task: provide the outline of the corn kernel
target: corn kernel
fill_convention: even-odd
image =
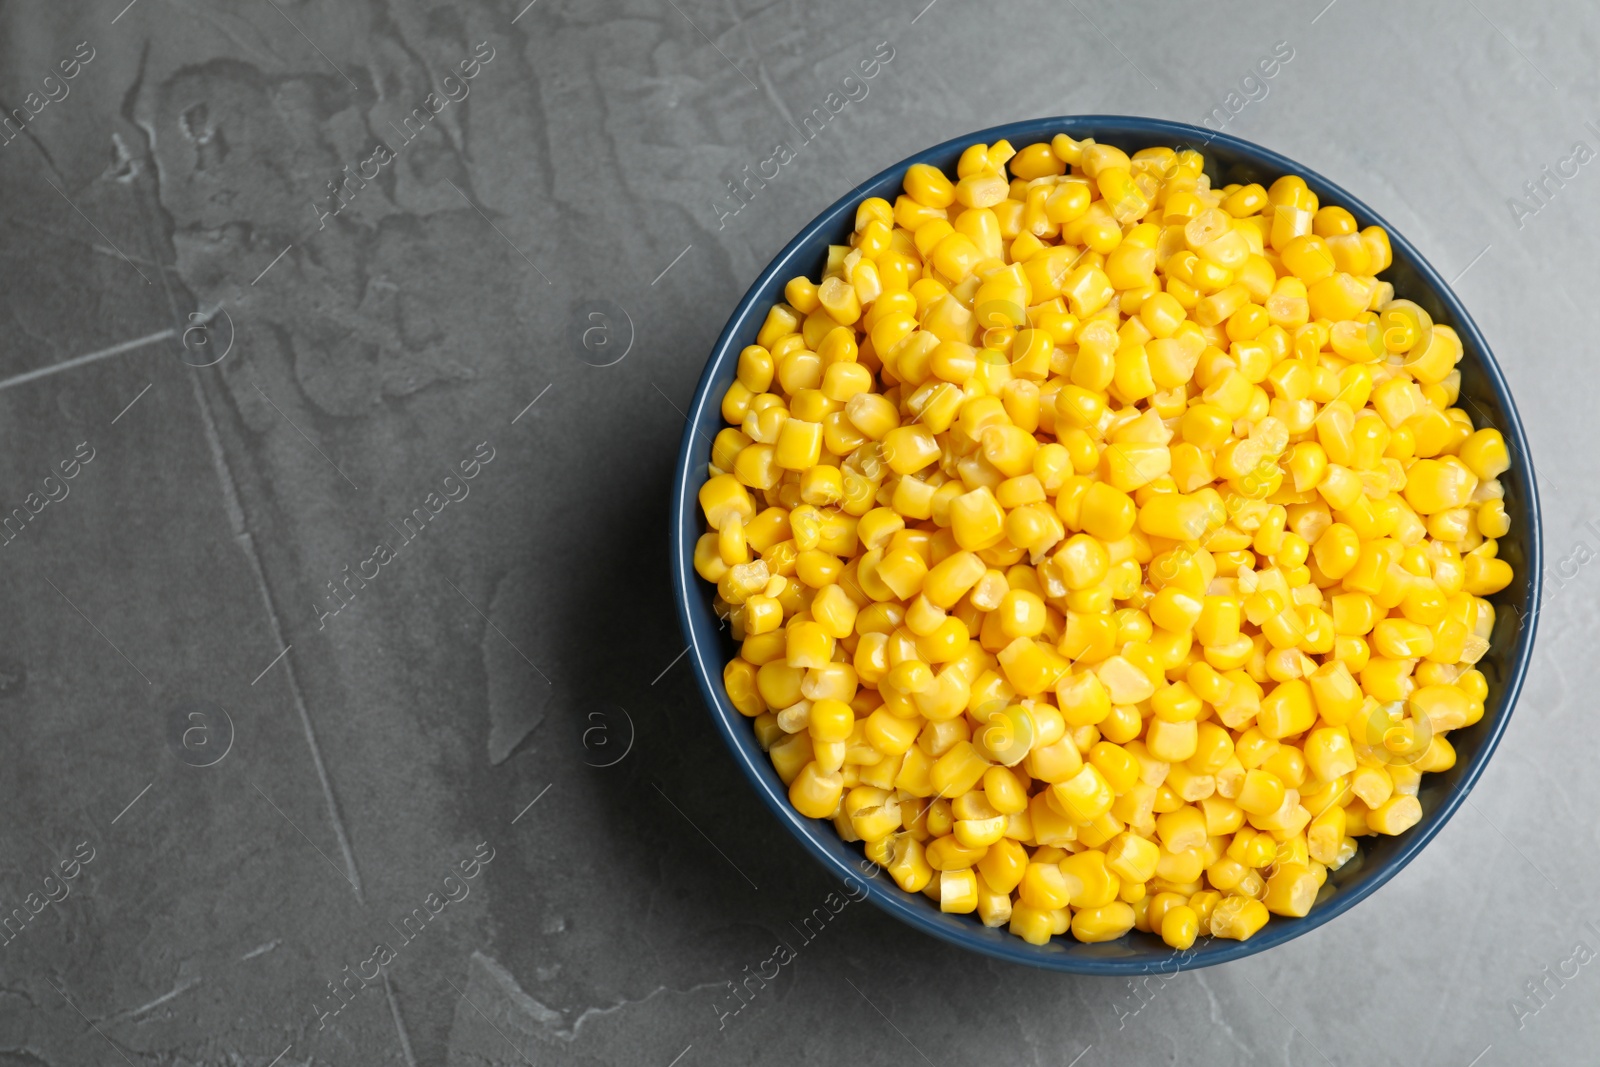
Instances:
[[[972,870],[942,872],[940,876],[940,911],[948,913],[966,914],[977,910],[979,891],[977,876]]]
[[[1080,941],[1093,943],[1114,940],[1126,934],[1134,926],[1134,910],[1129,904],[1119,901],[1114,901],[1101,907],[1084,909],[1073,915],[1071,929],[1074,936]]]
[[[1235,940],[1246,940],[1267,923],[1269,917],[1267,907],[1260,901],[1245,895],[1231,895],[1224,898],[1213,910],[1209,923],[1210,933],[1214,936]]]
[[[1308,914],[1315,899],[1320,885],[1308,866],[1300,863],[1282,863],[1267,881],[1266,890],[1262,903],[1273,913],[1293,917],[1302,917]]]
[[[1422,810],[1416,797],[1404,794],[1396,794],[1367,813],[1367,825],[1374,831],[1387,835],[1395,835],[1403,832],[1421,820]]]

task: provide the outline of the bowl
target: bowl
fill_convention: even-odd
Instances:
[[[1342,188],[1290,159],[1241,139],[1182,123],[1126,116],[1070,116],[1023,121],[972,133],[912,155],[851,190],[802,230],[773,260],[739,302],[710,355],[691,405],[677,463],[671,511],[671,563],[679,611],[692,669],[719,732],[757,795],[811,856],[835,876],[863,884],[872,903],[921,931],[986,956],[1061,971],[1105,975],[1164,973],[1219,964],[1279,946],[1341,915],[1389,881],[1432,840],[1465,799],[1491,756],[1507,724],[1530,661],[1540,600],[1541,544],[1539,506],[1527,442],[1508,387],[1480,331],[1449,286],[1411,243],[1366,205]],[[1380,224],[1390,233],[1394,262],[1384,275],[1399,296],[1411,299],[1459,333],[1463,347],[1461,401],[1479,427],[1492,426],[1504,433],[1513,464],[1502,477],[1512,529],[1499,543],[1499,554],[1515,568],[1514,584],[1490,598],[1497,610],[1490,650],[1479,664],[1490,690],[1482,719],[1473,726],[1450,734],[1459,758],[1452,770],[1425,775],[1419,797],[1424,812],[1419,824],[1397,837],[1363,837],[1357,857],[1329,877],[1311,912],[1299,920],[1277,916],[1246,942],[1201,938],[1189,951],[1173,951],[1156,936],[1134,931],[1116,941],[1088,945],[1062,935],[1039,947],[967,915],[945,914],[927,897],[902,891],[887,877],[863,877],[861,846],[841,841],[831,823],[802,816],[791,807],[783,784],[756,740],[750,721],[736,710],[723,691],[722,670],[737,648],[712,609],[714,589],[694,572],[693,548],[704,527],[695,498],[710,459],[710,441],[721,427],[720,400],[735,374],[739,351],[754,340],[769,308],[783,299],[783,286],[795,274],[820,277],[829,244],[845,244],[860,200],[874,196],[894,201],[907,166],[925,162],[953,174],[960,152],[969,144],[1008,140],[1019,148],[1063,134],[1113,144],[1129,152],[1151,146],[1193,147],[1202,151],[1214,186],[1231,182],[1268,184],[1282,173],[1300,174],[1322,202],[1351,210],[1361,226]]]

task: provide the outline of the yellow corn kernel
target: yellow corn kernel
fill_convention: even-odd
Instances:
[[[884,755],[900,755],[917,742],[917,730],[923,727],[920,721],[901,718],[880,707],[868,716],[862,733],[868,743]]]
[[[758,594],[750,597],[745,601],[743,608],[744,632],[751,637],[776,631],[782,623],[783,608],[777,599]]]
[[[1187,895],[1164,889],[1157,891],[1152,886],[1152,893],[1147,899],[1145,917],[1151,931],[1159,932],[1166,915],[1175,908],[1187,905]]]
[[[1112,286],[1118,290],[1128,290],[1151,284],[1155,279],[1157,256],[1154,248],[1125,243],[1112,250],[1105,263],[1105,273]]]
[[[1234,840],[1230,840],[1223,854],[1229,859],[1252,869],[1269,864],[1277,854],[1277,841],[1272,840],[1272,835],[1265,835],[1271,852],[1258,863],[1259,856],[1254,848],[1254,840],[1262,834],[1247,825],[1234,833]]]
[[[1346,809],[1331,801],[1323,804],[1321,812],[1312,821],[1306,831],[1310,859],[1329,865],[1337,861],[1346,831]]]
[[[1159,930],[1162,940],[1170,947],[1181,951],[1189,949],[1194,944],[1200,929],[1200,919],[1194,910],[1185,904],[1179,904],[1164,911]]]
[[[1137,515],[1137,509],[1132,498],[1125,492],[1106,483],[1095,481],[1087,487],[1079,506],[1078,522],[1086,533],[1106,543],[1122,540],[1133,529]]]
[[[1223,706],[1232,693],[1232,682],[1211,666],[1203,662],[1196,662],[1187,669],[1185,679],[1193,692],[1205,702],[1217,706]],[[1201,747],[1206,751],[1218,751],[1219,741]],[[1227,759],[1226,755],[1219,755],[1217,764],[1206,769],[1213,770]],[[1234,750],[1230,737],[1225,747],[1227,755]]]
[[[1202,847],[1207,839],[1205,819],[1200,809],[1190,805],[1185,805],[1177,810],[1159,815],[1156,819],[1156,830],[1163,846],[1169,851],[1174,853]]]
[[[927,861],[922,843],[911,836],[900,836],[895,839],[893,851],[887,868],[899,887],[907,892],[919,892],[930,883],[935,872]]]
[[[947,913],[966,914],[974,911],[978,908],[979,892],[977,875],[971,869],[965,870],[941,872],[939,880],[939,891],[940,911]]]
[[[1071,891],[1068,879],[1058,865],[1052,862],[1042,862],[1035,858],[1026,868],[1018,886],[1019,902],[1027,907],[1048,910],[1067,906]]]
[[[1101,458],[1105,479],[1113,487],[1128,493],[1166,475],[1171,470],[1171,452],[1166,446],[1157,444],[1117,442],[1107,446]]]
[[[855,722],[854,713],[849,705],[838,699],[823,699],[813,702],[810,712],[808,728],[814,742],[832,742],[846,740],[851,737]]]
[[[1190,722],[1197,719],[1203,710],[1202,702],[1185,681],[1180,681],[1166,685],[1156,691],[1151,700],[1152,709],[1160,720],[1170,723]]]
[[[809,818],[821,819],[830,817],[839,804],[843,788],[843,779],[837,772],[827,773],[820,770],[815,762],[808,762],[800,771],[789,785],[789,798],[796,810]]]
[[[1106,853],[1097,848],[1091,848],[1063,857],[1059,862],[1059,866],[1065,875],[1070,892],[1069,901],[1073,908],[1100,908],[1117,899],[1121,886],[1119,877],[1106,866]],[[1080,841],[1085,834],[1080,833]]]
[[[1273,913],[1293,917],[1302,917],[1308,914],[1319,889],[1318,881],[1307,865],[1300,863],[1282,863],[1267,880],[1266,891],[1262,903]]]
[[[1197,496],[1187,497],[1172,492],[1151,497],[1138,511],[1138,528],[1147,535],[1181,541],[1198,540],[1205,532],[1212,519],[1210,504]]]
[[[1004,536],[1005,513],[986,485],[954,498],[950,506],[950,524],[959,547],[971,551],[980,551],[999,543]]]
[[[1311,731],[1304,744],[1305,760],[1312,772],[1320,781],[1329,782],[1356,771],[1357,759],[1347,730],[1342,727],[1324,727]]]
[[[963,844],[950,832],[930,842],[925,851],[926,862],[936,871],[954,871],[970,868],[986,853],[984,848],[974,848]],[[930,831],[932,828],[932,812],[930,811]]]
[[[1278,684],[1262,701],[1257,718],[1258,727],[1264,736],[1275,739],[1298,734],[1310,728],[1319,713],[1313,701],[1313,693],[1309,684],[1300,678]]]
[[[1133,928],[1135,915],[1132,906],[1122,901],[1114,901],[1101,907],[1078,910],[1072,917],[1071,930],[1076,940],[1092,943],[1114,940],[1124,935]]]
[[[1270,834],[1261,833],[1247,826],[1237,831],[1225,852],[1226,857],[1252,869],[1266,866],[1275,860],[1277,844]]]
[[[723,671],[724,687],[730,700],[742,714],[752,718],[764,714],[767,706],[757,687],[755,665],[741,658],[730,661]]]
[[[1195,913],[1200,924],[1207,924],[1212,913],[1223,898],[1223,894],[1215,889],[1196,891],[1189,896],[1186,906]]]
[[[912,474],[922,469],[939,456],[939,445],[931,430],[922,425],[907,425],[888,430],[882,437],[882,459],[895,473],[903,476]]]
[[[1476,514],[1475,520],[1477,529],[1480,535],[1486,538],[1502,538],[1511,531],[1511,521],[1501,500],[1489,500],[1482,504]]]
[[[930,569],[923,583],[923,594],[931,602],[941,608],[950,609],[985,575],[986,566],[977,555],[969,551],[961,551],[950,555]]]
[[[1405,500],[1414,510],[1423,515],[1430,515],[1467,504],[1478,482],[1478,477],[1465,462],[1455,457],[1448,456],[1441,460],[1418,459],[1406,472]]]
[[[723,471],[731,469],[738,452],[751,443],[751,439],[741,431],[733,427],[727,427],[719,432],[713,444],[712,455],[712,465]]]
[[[1202,611],[1194,626],[1195,637],[1204,645],[1209,647],[1226,645],[1240,636],[1240,627],[1243,620],[1242,605],[1238,598],[1224,595],[1206,595],[1203,600]]]
[[[719,584],[731,567],[722,556],[720,531],[703,535],[697,540],[694,555],[694,565],[697,573],[704,579]]]
[[[1456,756],[1454,746],[1443,736],[1435,734],[1422,756],[1411,765],[1414,770],[1424,773],[1433,773],[1447,770],[1455,766]]]
[[[1032,907],[1022,902],[1013,906],[1008,926],[1009,932],[1033,945],[1043,945],[1048,943],[1053,932],[1051,910]]]
[[[1083,671],[1062,678],[1057,684],[1056,693],[1061,715],[1066,723],[1074,727],[1100,725],[1112,712],[1112,701],[1106,686],[1095,673]],[[1103,636],[1113,633],[1114,620],[1107,616],[1071,616],[1086,623],[1095,623]],[[1071,654],[1065,641],[1072,636],[1070,630],[1063,640],[1063,649]],[[1074,656],[1074,661],[1091,658],[1085,653]],[[1104,648],[1111,648],[1108,637]]]
[[[1433,634],[1427,626],[1401,618],[1385,618],[1376,623],[1373,632],[1373,649],[1380,654],[1395,659],[1418,658],[1428,655],[1433,649]]]
[[[848,817],[853,832],[862,839],[868,841],[882,840],[901,828],[903,815],[900,803],[895,793],[883,788],[859,785],[849,791],[843,800],[842,811]]]
[[[1346,524],[1336,522],[1328,526],[1317,539],[1313,552],[1319,570],[1330,579],[1341,579],[1351,571],[1360,559],[1361,543],[1356,531]]]
[[[1394,791],[1393,780],[1384,768],[1369,766],[1358,767],[1352,774],[1350,781],[1351,792],[1369,808],[1375,808],[1387,801]]]
[[[1109,553],[1101,541],[1089,534],[1077,534],[1067,540],[1064,545],[1053,554],[1052,558],[1070,590],[1084,589],[1097,585],[1104,580],[1110,566]]]
[[[1209,923],[1210,932],[1213,936],[1242,941],[1246,940],[1267,923],[1269,916],[1268,909],[1262,902],[1251,897],[1237,894],[1224,897],[1214,908]]]
[[[1170,884],[1194,884],[1194,889],[1199,889],[1198,882],[1204,871],[1206,855],[1203,850],[1197,849],[1176,853],[1163,849],[1158,860],[1156,880],[1158,884],[1162,882]]]
[[[1236,832],[1244,822],[1244,812],[1232,800],[1219,796],[1203,797],[1199,803],[1205,819],[1207,834],[1212,837],[1220,836]]]
[[[1085,765],[1071,777],[1050,787],[1051,796],[1064,812],[1077,822],[1086,823],[1109,811],[1114,798],[1113,791],[1099,770],[1091,765]]]
[[[1300,749],[1291,744],[1281,744],[1261,763],[1261,769],[1274,774],[1289,788],[1298,790],[1305,781],[1307,768],[1305,759]]]
[[[894,406],[881,395],[874,393],[858,393],[845,403],[844,413],[846,418],[854,428],[871,440],[880,440],[899,425],[899,416]]]
[[[785,659],[790,667],[805,668],[824,667],[831,661],[835,640],[820,624],[814,621],[793,621],[787,630]]]
[[[840,277],[831,277],[824,280],[817,290],[817,297],[822,309],[835,322],[841,325],[850,325],[860,318],[862,309],[860,299],[854,286]]]
[[[745,523],[756,516],[755,508],[747,488],[730,474],[723,474],[708,480],[699,490],[698,499],[708,524],[714,529],[719,529],[729,517],[736,516]]]
[[[1100,741],[1092,746],[1089,753],[1089,761],[1102,775],[1116,796],[1126,792],[1139,780],[1140,768],[1138,760],[1123,747],[1107,741]]]
[[[1001,649],[997,657],[1007,680],[1023,695],[1034,696],[1054,686],[1069,668],[1068,662],[1052,649],[1027,637],[1018,637]]]
[[[813,599],[810,608],[813,618],[828,636],[838,639],[849,637],[853,632],[858,613],[858,607],[841,586],[829,585],[821,589]],[[749,606],[747,601],[747,630],[750,625],[748,616]]]
[[[935,761],[931,774],[931,782],[940,795],[947,797],[959,796],[971,790],[981,779],[991,764],[983,758],[969,741],[961,741]]]
[[[904,179],[905,194],[918,203],[931,208],[948,208],[955,200],[955,187],[942,171],[928,164],[915,164],[908,169]]]
[[[983,774],[984,796],[988,804],[1000,815],[1012,815],[1027,809],[1028,797],[1015,772],[1005,766],[990,766]]]
[[[1198,746],[1198,730],[1195,722],[1170,722],[1156,717],[1149,721],[1146,731],[1146,744],[1151,754],[1157,758],[1172,763],[1185,761],[1194,755]]]
[[[876,578],[893,591],[894,595],[903,601],[918,595],[928,569],[922,555],[909,545],[892,546],[885,551],[876,569]]]
[[[934,797],[934,790],[928,779],[933,760],[919,747],[908,747],[900,757],[900,766],[892,781],[895,788],[909,795],[921,798]],[[920,826],[922,831],[926,830],[926,817],[929,806],[925,805],[918,817],[922,819],[922,823],[914,823],[912,830]],[[888,763],[894,756],[880,762]],[[864,730],[863,735],[867,735],[870,731]]]
[[[1479,479],[1485,481],[1496,478],[1510,467],[1509,453],[1501,431],[1493,428],[1484,428],[1475,432],[1462,443],[1458,453],[1459,457]]]
[[[1153,841],[1131,832],[1123,832],[1111,841],[1106,848],[1106,867],[1125,882],[1146,882],[1153,877],[1161,850]]]
[[[1246,772],[1243,785],[1234,802],[1244,811],[1253,815],[1267,815],[1276,811],[1283,805],[1286,795],[1284,783],[1275,775],[1262,769],[1252,769]]]
[[[976,862],[976,869],[990,889],[999,893],[1008,894],[1020,884],[1029,865],[1029,857],[1022,845],[1015,841],[1002,838],[988,847],[982,858]]]
[[[1507,587],[1514,577],[1511,566],[1506,561],[1496,558],[1487,558],[1471,552],[1466,558],[1464,590],[1476,596],[1486,597]]]
[[[1095,670],[1095,674],[1113,704],[1130,705],[1149,699],[1154,695],[1155,685],[1148,674],[1122,655],[1118,655],[1107,658]]]
[[[1062,293],[1069,303],[1072,313],[1082,319],[1094,314],[1106,305],[1115,294],[1115,289],[1105,272],[1095,265],[1083,264],[1068,274],[1063,282]]]
[[[1422,814],[1421,806],[1416,797],[1402,793],[1394,795],[1367,813],[1366,822],[1369,828],[1381,834],[1392,835],[1402,833],[1420,821]]]

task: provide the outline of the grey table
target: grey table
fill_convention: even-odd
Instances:
[[[1596,522],[1595,278],[1600,20],[1582,5],[1332,3],[1157,5],[808,0],[443,0],[437,4],[301,0],[36,0],[0,6],[0,103],[12,116],[0,154],[0,434],[0,586],[6,607],[0,644],[0,914],[22,909],[0,943],[0,1062],[8,1064],[707,1064],[877,1063],[1489,1065],[1592,1062],[1600,1038],[1594,749]],[[922,146],[1016,117],[1097,111],[1203,120],[1277,149],[1348,185],[1414,239],[1466,297],[1513,384],[1536,451],[1552,561],[1542,639],[1519,711],[1472,800],[1410,868],[1348,916],[1269,954],[1147,986],[1021,970],[962,953],[851,903],[737,1013],[731,991],[836,887],[758,805],[714,736],[684,662],[665,565],[666,489],[692,388],[726,315],[765,262],[817,211],[871,174]]]

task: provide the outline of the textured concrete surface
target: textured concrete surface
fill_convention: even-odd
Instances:
[[[625,1064],[876,1063],[1489,1065],[1592,1062],[1600,1033],[1594,763],[1596,550],[1595,275],[1600,21],[1586,5],[1298,0],[1277,6],[882,0],[388,0],[37,0],[0,4],[0,105],[16,113],[0,156],[0,510],[26,509],[0,544],[0,911],[30,914],[0,947],[0,1064]],[[691,388],[723,320],[763,263],[821,208],[878,169],[930,143],[1005,120],[1060,113],[1123,112],[1195,121],[1220,106],[1232,131],[1296,157],[1353,189],[1415,240],[1468,299],[1520,398],[1544,489],[1552,582],[1536,668],[1506,739],[1470,803],[1402,876],[1341,920],[1267,955],[1145,987],[1015,969],[962,954],[853,903],[810,943],[790,929],[835,889],[752,798],[710,730],[683,662],[665,568],[666,486]],[[739,210],[727,190],[834,93],[854,97]],[[729,985],[760,967],[783,937],[797,956],[736,1015]],[[1244,80],[1282,41],[1294,54],[1268,83]],[[887,58],[863,90],[843,80],[873,55]]]

